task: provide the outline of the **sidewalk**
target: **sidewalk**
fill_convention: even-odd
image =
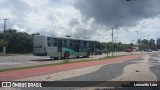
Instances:
[[[131,55],[129,56],[124,56],[112,59],[105,60],[101,60],[95,61],[85,62],[73,63],[60,65],[50,66],[36,68],[28,69],[18,70],[12,71],[0,72],[0,81],[12,81],[16,80],[30,77],[43,75],[55,73],[64,71],[76,69],[81,68],[92,66],[104,64],[108,64],[116,62],[118,62],[126,60],[133,60],[141,57],[143,55]]]

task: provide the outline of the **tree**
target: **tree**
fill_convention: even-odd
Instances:
[[[33,44],[33,40],[32,36],[27,33],[23,32],[17,32],[17,30],[13,29],[8,29],[10,30],[6,30],[6,40],[8,41],[7,48],[7,52],[14,53],[23,53],[32,52]]]
[[[4,38],[3,33],[0,33],[0,39],[3,39]]]
[[[101,50],[106,49],[112,51],[112,42],[104,43],[106,42],[99,43],[101,42],[96,42],[95,45],[96,48]],[[129,49],[129,45],[127,44],[123,44],[121,41],[120,43],[119,41],[118,46],[119,51],[125,51],[128,47]],[[115,43],[113,48],[115,49],[117,47],[117,43],[116,45]]]
[[[103,44],[99,42],[95,42],[95,47],[96,49],[100,49],[101,50],[105,48],[104,44]]]

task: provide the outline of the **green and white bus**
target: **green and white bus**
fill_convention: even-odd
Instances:
[[[39,35],[35,35],[34,38],[33,50],[33,54],[36,56],[50,56],[50,58],[59,59],[63,58],[76,57],[90,57],[88,56],[95,53],[95,41],[87,39],[81,39],[69,37],[63,37],[51,36]]]

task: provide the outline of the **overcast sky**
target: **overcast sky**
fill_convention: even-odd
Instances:
[[[27,32],[31,34],[39,32],[39,33],[49,35],[56,35],[61,36],[70,35],[73,37],[79,37],[84,38],[84,37],[92,39],[99,41],[107,42],[111,41],[111,29],[114,28],[114,37],[117,37],[117,29],[118,31],[118,37],[119,37],[118,41],[122,41],[124,43],[130,43],[133,39],[135,44],[137,37],[136,31],[139,31],[139,38],[144,39],[144,38],[148,39],[148,34],[152,38],[160,37],[160,0],[135,0],[127,2],[126,0],[0,0],[0,31],[3,31],[3,19],[8,18],[7,24],[7,28],[17,29],[18,31]],[[114,26],[118,25],[118,27]]]

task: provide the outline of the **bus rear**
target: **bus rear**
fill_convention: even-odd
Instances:
[[[41,35],[36,35],[34,36],[33,49],[33,54],[36,56],[46,56],[47,55],[46,48],[46,37]]]

